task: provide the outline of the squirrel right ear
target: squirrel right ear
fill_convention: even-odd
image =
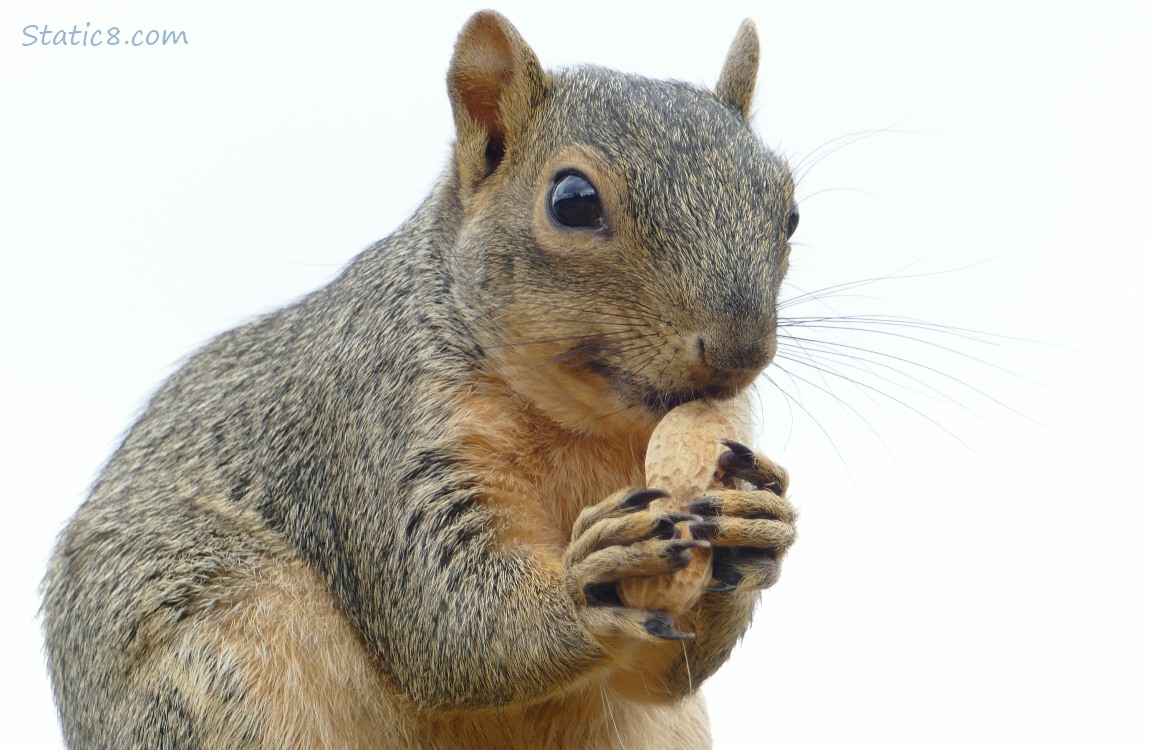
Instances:
[[[548,79],[535,54],[507,19],[495,11],[486,10],[475,13],[467,22],[458,37],[448,75],[448,89],[452,104],[457,134],[456,149],[461,175],[468,187],[493,172],[501,161],[506,149],[522,133],[529,115],[540,104],[548,89]]]
[[[744,119],[749,119],[756,78],[759,65],[759,40],[754,23],[749,19],[745,19],[740,26],[732,43],[715,91],[718,98],[741,113]]]

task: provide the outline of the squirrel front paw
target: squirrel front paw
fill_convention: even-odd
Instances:
[[[699,526],[700,536],[713,544],[713,582],[708,591],[719,593],[765,589],[778,581],[782,558],[796,537],[795,523],[797,512],[785,497],[789,480],[785,470],[741,443],[724,439],[727,450],[719,456],[719,472],[724,488],[710,490],[686,504],[686,510],[710,521]]]
[[[693,513],[657,513],[648,507],[653,500],[667,497],[668,493],[657,488],[617,492],[601,503],[584,509],[574,524],[572,539],[563,558],[566,587],[579,612],[579,616],[590,632],[599,637],[629,637],[644,640],[682,640],[693,635],[676,630],[672,616],[665,612],[625,607],[615,592],[620,579],[669,574],[686,567],[692,560],[691,549],[711,546],[704,538],[681,539],[677,524],[687,522],[694,537],[707,535],[714,524]]]

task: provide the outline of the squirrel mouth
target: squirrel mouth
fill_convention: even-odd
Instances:
[[[598,349],[597,342],[577,348],[563,356],[564,363],[569,369],[590,371],[602,377],[609,383],[609,387],[623,402],[643,407],[660,417],[679,405],[701,398],[725,399],[734,396],[740,389],[737,384],[720,381],[714,381],[697,388],[659,388],[652,384],[596,357]]]
[[[703,395],[701,391],[689,391],[675,392],[661,391],[652,389],[644,395],[643,402],[650,410],[661,413],[666,412],[682,404],[698,399]]]
[[[701,389],[668,391],[651,388],[646,389],[642,401],[647,408],[656,413],[663,414],[680,405],[701,398],[710,398],[719,399],[728,398],[734,395],[737,389],[714,384]]]

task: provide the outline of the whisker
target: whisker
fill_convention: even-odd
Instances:
[[[1008,254],[1004,252],[959,266],[931,271],[909,273],[906,271],[921,262],[921,257],[888,274],[845,282],[810,291],[805,291],[800,295],[780,300],[779,306],[780,310],[802,303],[843,297],[842,292],[885,282],[916,280],[966,271],[996,260]],[[787,286],[800,288],[792,282],[788,281]]]
[[[978,454],[971,446],[959,437],[956,433],[942,425],[942,423],[926,414],[925,412],[906,401],[864,382],[854,379],[832,370],[823,370],[828,374],[840,378],[872,393],[895,403],[907,409],[947,434],[976,455]],[[818,389],[822,390],[819,385],[795,375],[800,380]],[[832,392],[827,392],[831,397],[841,401],[837,395]],[[808,364],[805,366],[816,367]]]
[[[826,319],[817,323],[805,321],[796,323],[789,319],[786,324],[787,328],[796,327],[850,332],[855,333],[863,332],[875,335],[889,337],[944,351],[958,357],[1027,380],[1031,380],[995,362],[929,339],[889,329],[899,327],[925,330],[949,335],[989,346],[1002,346],[987,338],[990,334],[943,326],[922,321],[905,322],[901,323],[881,322],[876,319],[870,321],[868,325],[883,326],[873,328],[863,327],[852,321],[850,325],[836,325],[837,319]],[[832,342],[823,342],[830,346],[839,345]]]
[[[839,372],[810,363],[797,362],[818,372],[823,382],[821,386],[794,373],[779,365],[779,369],[788,374],[791,379],[803,382],[817,389],[837,402],[850,415],[868,428],[882,444],[886,447],[881,435],[858,409],[839,396],[825,379],[827,375],[836,377],[854,385],[881,410],[886,413],[885,409],[877,401],[872,394],[868,393],[861,387],[861,383]],[[783,358],[789,361],[796,361],[786,357]]]
[[[768,427],[766,400],[762,391],[756,382],[756,386],[752,389],[759,403],[760,422],[764,427]],[[793,408],[790,402],[784,399],[783,404],[787,407],[788,427],[787,433],[783,440],[783,445],[789,445],[794,434],[795,416]],[[779,386],[773,382],[768,374],[765,371],[761,376],[765,381],[775,388],[775,390],[779,390]]]
[[[798,398],[776,384],[774,379],[767,375],[767,379],[787,401],[795,406],[810,419],[824,436],[835,452],[841,464],[848,475],[854,481],[853,474],[839,447],[823,424],[802,403]],[[782,368],[776,365],[777,369],[783,372],[793,379],[793,375]]]
[[[818,358],[823,355],[834,356],[843,361],[835,363],[839,366],[846,367],[894,387],[905,389],[918,396],[953,405],[974,413],[970,408],[940,389],[933,386],[921,379],[901,372],[892,366],[855,355],[837,353],[832,351],[822,351],[817,349],[813,352],[803,351],[804,359],[781,353],[780,357],[787,361],[814,369],[823,368],[824,372],[835,371],[834,365]],[[929,392],[925,392],[896,379],[873,371],[868,365],[889,369]],[[871,401],[875,400],[868,395]]]
[[[825,159],[845,148],[874,136],[885,134],[923,134],[922,131],[917,131],[897,128],[899,124],[906,121],[902,120],[890,126],[882,128],[857,131],[839,136],[829,140],[811,150],[808,154],[800,158],[791,168],[795,183],[800,184],[812,170]]]
[[[984,418],[972,409],[935,386],[931,385],[921,378],[902,370],[887,362],[851,354],[841,351],[845,349],[893,361],[926,371],[958,385],[1021,417],[1030,420],[1028,416],[972,384],[938,368],[923,364],[912,359],[865,347],[813,339],[801,339],[788,334],[788,340],[801,342],[820,346],[816,350],[819,354],[866,363],[893,371],[927,389],[943,400]],[[893,385],[906,386],[891,379],[862,368],[873,376]],[[949,352],[963,356],[971,357],[948,347],[943,347]],[[993,364],[974,357],[974,360],[993,366]],[[918,343],[928,343],[915,338]],[[925,397],[930,396],[919,393]]]

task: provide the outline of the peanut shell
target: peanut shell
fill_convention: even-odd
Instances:
[[[750,444],[752,434],[749,399],[743,393],[731,399],[720,401],[700,399],[685,403],[673,409],[656,425],[647,447],[645,467],[646,486],[667,490],[672,497],[655,500],[648,506],[653,510],[662,513],[683,511],[686,503],[709,489],[722,486],[716,475],[718,457],[726,448],[718,441],[728,439]],[[711,580],[712,549],[691,549],[692,560],[687,567],[667,575],[621,579],[616,587],[621,600],[626,606],[666,611],[677,616],[695,604]],[[690,539],[689,524],[683,522],[678,525],[680,538]]]

